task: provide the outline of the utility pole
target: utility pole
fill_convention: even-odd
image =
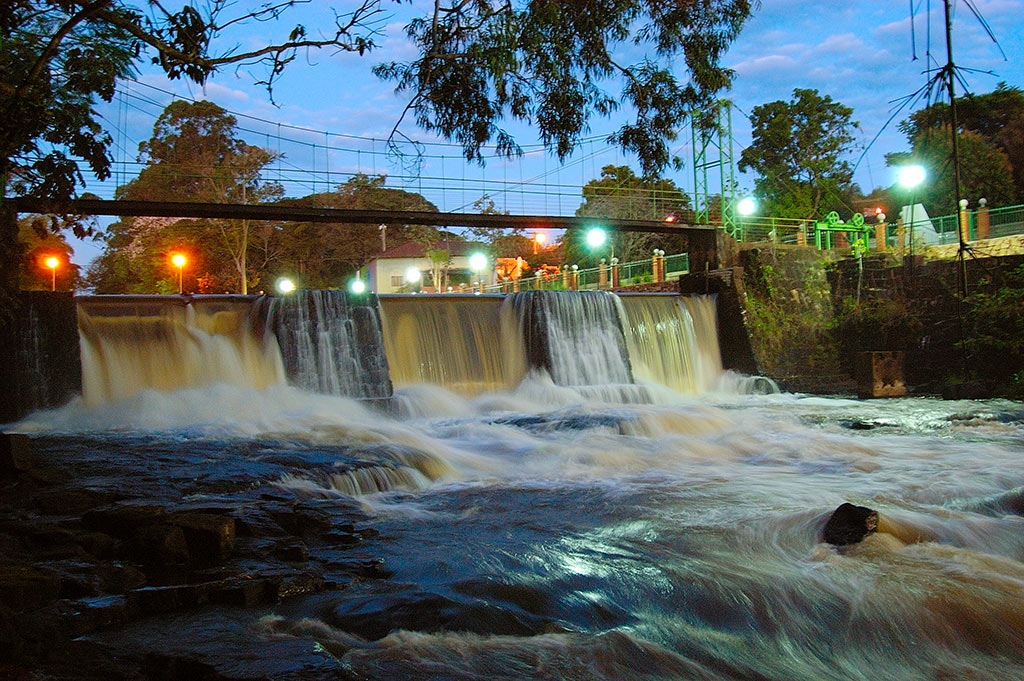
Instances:
[[[958,149],[958,121],[954,87],[955,69],[952,48],[951,11],[951,0],[944,0],[945,23],[947,50],[947,64],[945,68],[945,77],[950,103],[950,112],[952,151],[952,160],[954,195],[954,209],[959,217],[961,194],[960,159]],[[958,258],[959,262],[959,292],[962,299],[967,296],[966,267],[966,253],[968,246],[965,241],[963,232],[958,223],[957,230],[959,242]]]

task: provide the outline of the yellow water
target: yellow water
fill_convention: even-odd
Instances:
[[[722,370],[717,338],[715,300],[710,296],[696,296],[689,298],[661,295],[620,295],[624,330],[633,374],[636,379],[665,385],[682,393],[695,394],[709,389]]]
[[[447,296],[441,297],[412,296],[400,298],[380,298],[386,352],[393,384],[397,387],[426,383],[443,386],[460,394],[474,395],[484,391],[498,390],[516,385],[526,373],[525,352],[517,324],[501,298],[469,296]]]
[[[81,301],[78,306],[79,330],[83,377],[83,396],[88,404],[110,403],[129,398],[149,389],[168,391],[224,383],[238,387],[261,390],[286,380],[276,343],[265,344],[249,327],[249,301],[198,301],[186,306],[176,299],[133,302],[121,299],[113,302],[98,300]]]

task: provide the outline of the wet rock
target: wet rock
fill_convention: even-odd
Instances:
[[[52,572],[40,570],[33,566],[22,564],[0,564],[0,601],[12,610],[17,611],[40,607],[57,599],[60,592],[60,577]]]
[[[260,579],[244,579],[234,580],[215,586],[210,592],[210,602],[218,604],[242,607],[252,607],[263,601],[267,593],[267,581]]]
[[[194,607],[207,603],[210,599],[211,587],[206,584],[192,585],[151,586],[130,591],[126,596],[129,608],[142,616],[172,612],[180,609]]]
[[[324,579],[321,575],[306,571],[295,572],[291,571],[279,571],[260,574],[265,577],[267,586],[266,596],[270,601],[275,602],[279,600],[296,596],[317,593],[324,590],[326,585]]]
[[[76,540],[83,549],[89,554],[97,558],[110,558],[116,551],[119,543],[117,539],[107,534],[100,532],[84,532],[77,535]]]
[[[306,562],[309,558],[309,551],[306,545],[300,541],[286,541],[277,543],[272,552],[273,556],[281,560],[289,562]]]
[[[837,546],[844,546],[857,543],[864,539],[867,535],[876,531],[878,526],[878,513],[872,509],[847,503],[843,503],[835,510],[826,523],[822,532],[822,541]]]
[[[174,525],[152,525],[138,530],[131,543],[131,558],[145,565],[162,566],[183,566],[188,564],[190,559],[190,553],[185,534],[181,527]]]
[[[41,513],[51,515],[80,515],[85,512],[108,504],[116,499],[116,495],[109,492],[84,489],[54,489],[37,495],[34,501],[34,507]]]
[[[136,535],[141,529],[152,526],[161,522],[165,519],[166,511],[163,506],[127,504],[108,508],[96,509],[83,514],[83,522],[88,529],[102,532],[123,539],[129,539]]]
[[[289,534],[299,536],[322,533],[331,528],[332,524],[332,517],[326,512],[311,506],[298,504],[289,510],[271,511],[269,515],[279,527]]]
[[[219,564],[229,557],[235,545],[235,520],[232,516],[197,512],[174,514],[169,521],[183,532],[192,563],[197,566],[206,567]]]
[[[50,559],[57,559],[84,556],[86,552],[78,542],[78,535],[70,530],[54,525],[29,526],[26,532],[29,546],[33,549],[37,558]]]

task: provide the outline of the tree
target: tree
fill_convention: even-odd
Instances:
[[[289,273],[300,276],[305,287],[334,287],[382,252],[382,242],[378,224],[285,222],[275,224],[270,239],[261,242],[261,252],[276,254],[276,262],[266,260],[267,276]],[[363,210],[383,210],[437,212],[437,207],[417,193],[386,187],[387,176],[381,175],[373,176],[357,173],[333,191],[279,200],[279,204],[291,206]],[[437,228],[419,225],[386,224],[388,246],[393,247],[409,241],[425,239],[429,234],[434,241],[439,240]]]
[[[53,281],[51,273],[45,262],[49,257],[57,257],[59,262],[57,273],[58,286],[63,289],[73,289],[78,279],[78,267],[69,261],[74,252],[62,234],[53,234],[48,228],[48,220],[41,216],[28,216],[19,220],[19,240],[23,246],[23,255],[19,275],[21,290],[50,290]]]
[[[929,215],[934,217],[956,213],[957,209],[953,182],[951,129],[923,129],[913,141],[913,151],[886,154],[887,165],[894,166],[920,164],[928,168],[928,175],[924,183],[915,190],[915,200],[923,203]],[[1016,200],[1016,190],[1014,186],[1011,165],[1007,156],[1002,150],[979,134],[972,131],[961,131],[958,141],[961,170],[961,195],[975,199],[985,197],[992,206],[1010,205]],[[906,201],[908,191],[895,186],[892,191]]]
[[[183,4],[177,11],[167,11],[160,2],[144,3],[145,10],[117,0],[5,0],[0,7],[0,193],[58,199],[71,198],[83,180],[75,159],[82,159],[99,180],[109,178],[111,161],[108,151],[111,141],[93,107],[96,99],[112,100],[117,79],[131,75],[136,66],[147,56],[172,79],[185,78],[202,84],[211,74],[230,65],[263,65],[266,69],[263,82],[269,89],[300,50],[326,48],[363,53],[374,46],[371,36],[381,12],[381,0],[369,0],[336,17],[333,35],[328,31],[321,38],[311,39],[302,25],[295,26],[285,38],[269,37],[267,44],[241,51],[235,43],[216,40],[228,26],[279,18],[298,3],[294,0],[281,0],[232,14],[240,5],[227,0]],[[9,204],[0,201],[0,295],[17,289],[17,265],[20,256],[17,222]],[[81,237],[88,230],[87,223],[73,222]],[[0,309],[10,308],[0,300]]]
[[[516,155],[520,150],[511,134],[497,125],[506,118],[535,124],[544,143],[564,159],[574,150],[593,116],[609,116],[623,101],[633,108],[636,117],[611,135],[610,140],[636,153],[647,175],[673,162],[668,143],[688,112],[707,105],[733,76],[719,61],[751,12],[750,0],[674,3],[647,0],[620,0],[603,4],[547,1],[513,4],[434,2],[432,14],[412,20],[406,31],[419,50],[415,60],[382,64],[375,71],[409,97],[407,109],[420,127],[461,143],[467,158],[482,160],[481,147],[493,141],[501,154]],[[363,54],[374,47],[373,36],[383,21],[383,0],[363,0],[344,13],[336,13],[334,28],[313,39],[300,23],[281,39],[272,36],[252,49],[240,49],[226,29],[243,24],[284,19],[299,0],[273,0],[257,7],[225,0],[183,4],[174,12],[155,2],[144,3],[144,10],[121,0],[8,0],[0,6],[0,190],[20,195],[63,199],[72,197],[81,180],[74,158],[83,159],[99,180],[110,176],[110,143],[92,106],[96,98],[111,100],[116,82],[148,58],[172,79],[186,78],[198,84],[228,66],[263,65],[268,92],[299,51],[326,48]],[[17,223],[9,205],[0,205],[0,257],[17,262]],[[621,77],[622,92],[613,96],[600,87],[614,76]],[[618,57],[625,52],[640,55],[634,64],[621,64]],[[4,275],[0,292],[16,288],[15,278]],[[678,80],[673,70],[678,60],[689,77]],[[401,138],[399,119],[391,136]]]
[[[601,226],[600,218],[644,220],[663,220],[667,217],[689,214],[690,200],[670,179],[643,179],[627,166],[606,165],[601,171],[601,177],[590,181],[582,188],[583,202],[576,212],[576,216],[597,218],[594,226]],[[563,240],[566,250],[566,261],[586,265],[595,264],[599,258],[613,254],[623,262],[639,260],[650,256],[654,248],[662,248],[669,252],[678,252],[685,248],[685,237],[662,234],[609,231],[607,251],[599,254],[592,253],[585,242],[587,230],[574,228],[567,231]]]
[[[964,176],[964,197],[974,200],[984,197],[989,199],[990,205],[1000,205],[999,195],[1007,202],[1017,202],[1024,199],[1024,147],[1019,143],[1024,134],[1024,91],[1001,82],[993,92],[977,95],[968,94],[956,100],[961,139],[966,132],[975,133],[976,139],[967,142],[977,156],[980,152],[988,169],[1001,167],[1004,163],[994,151],[1001,152],[1010,168],[1013,187],[1008,197],[1001,170],[997,170],[999,178],[991,177],[988,186],[983,180],[987,177],[961,153],[961,171]],[[944,169],[949,166],[951,149],[949,104],[939,102],[915,112],[899,126],[913,149],[911,154],[916,157],[919,151],[938,163],[933,169]],[[935,153],[944,144],[947,157],[936,157]],[[908,157],[893,155],[895,162],[906,162]],[[982,152],[979,140],[988,148]],[[951,199],[942,205],[952,205]]]
[[[755,192],[767,212],[780,217],[805,218],[818,218],[832,210],[847,212],[852,190],[852,166],[842,157],[850,151],[853,141],[851,129],[858,124],[850,121],[853,110],[814,90],[797,88],[789,102],[779,100],[754,107],[750,117],[754,142],[742,153],[739,165],[740,171],[753,170],[759,175],[755,182]]]
[[[263,168],[276,158],[274,154],[238,139],[235,118],[218,106],[208,101],[190,102],[178,100],[169,105],[156,120],[152,137],[140,145],[140,160],[146,164],[135,179],[115,191],[117,198],[126,200],[187,201],[222,203],[256,203],[277,198],[283,191],[279,185],[261,181],[260,174]],[[198,273],[200,264],[221,282],[237,281],[236,290],[247,294],[250,273],[247,264],[250,225],[248,220],[181,220],[140,217],[120,221],[110,226],[107,250],[98,267],[90,269],[90,280],[101,288],[129,289],[156,286],[166,278],[166,253],[175,248],[184,248],[190,252],[190,271]],[[109,252],[113,249],[127,250],[127,260]],[[121,280],[108,267],[120,268]]]

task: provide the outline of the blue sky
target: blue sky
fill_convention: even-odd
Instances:
[[[793,88],[813,88],[855,109],[857,147],[850,161],[861,159],[855,178],[864,190],[893,183],[892,171],[884,165],[884,153],[907,148],[895,124],[905,113],[883,130],[898,101],[924,85],[929,20],[931,24],[931,48],[937,62],[945,62],[941,0],[916,0],[915,44],[911,41],[910,6],[905,2],[806,2],[795,0],[766,0],[760,4],[723,61],[737,72],[732,91],[726,94],[736,105],[733,120],[736,159],[750,139],[749,112],[760,103],[790,98]],[[381,172],[397,178],[408,172],[388,162],[375,142],[338,137],[339,133],[384,139],[397,121],[405,102],[370,72],[373,65],[386,60],[411,58],[415,52],[402,31],[409,13],[429,10],[429,5],[418,0],[409,5],[386,6],[390,13],[379,24],[378,49],[363,57],[352,54],[315,54],[292,63],[275,88],[275,104],[255,81],[259,73],[229,70],[214,76],[204,87],[169,81],[149,66],[114,102],[101,108],[117,145],[117,162],[134,161],[139,141],[149,137],[155,117],[173,94],[209,99],[231,111],[262,120],[240,118],[252,143],[276,145],[285,157],[276,169],[291,194],[322,190],[354,170]],[[423,190],[444,209],[456,210],[480,197],[481,181],[508,182],[543,176],[550,185],[565,185],[563,198],[541,200],[522,187],[493,196],[496,204],[513,212],[571,211],[578,202],[578,188],[608,163],[635,165],[632,161],[597,141],[584,146],[565,167],[536,149],[519,161],[491,160],[484,169],[462,163],[455,148],[430,148],[449,158],[427,160],[417,180],[410,177],[405,187]],[[1000,81],[1024,87],[1024,0],[973,0],[999,40],[1005,59],[962,0],[957,0],[954,23],[954,57],[959,65],[996,74],[967,74],[972,92],[989,92]],[[261,24],[224,38],[243,47],[264,40],[273,27]],[[328,4],[314,0],[299,19],[311,28],[324,18]],[[84,265],[100,251],[95,243],[75,242],[76,262]],[[620,118],[592,121],[592,135],[605,135],[624,121]],[[682,171],[668,173],[687,192],[694,188],[689,162]],[[535,144],[537,140],[527,125],[510,126],[522,145]],[[87,190],[109,198],[115,183],[89,183]],[[691,152],[688,133],[680,139],[676,150],[687,162]],[[407,120],[401,130],[413,138],[428,139]],[[319,132],[283,128],[284,142],[276,141],[279,123]],[[130,176],[130,165],[115,165],[115,178]],[[443,190],[435,176],[454,178]],[[740,176],[741,187],[752,187],[752,178]],[[878,139],[865,154],[863,149],[878,134]],[[478,181],[469,189],[461,178]]]

